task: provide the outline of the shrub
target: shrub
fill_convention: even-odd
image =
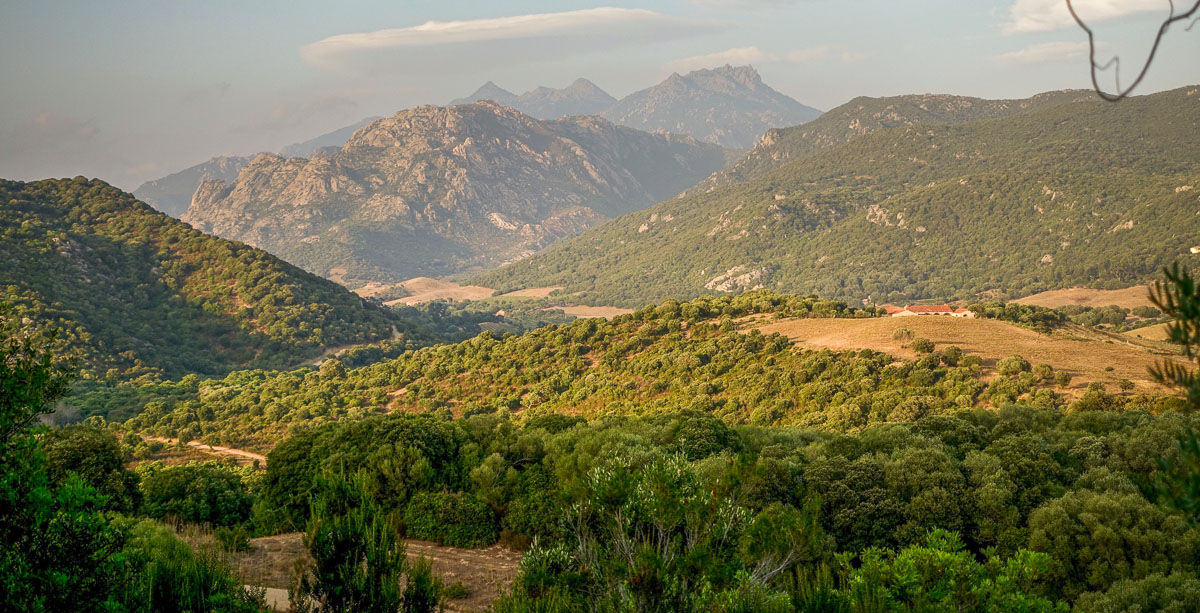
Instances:
[[[960,361],[963,357],[963,351],[957,346],[952,345],[944,348],[941,353],[941,358],[943,363],[950,367],[958,366]]]
[[[488,546],[496,542],[498,535],[496,516],[490,507],[476,495],[459,492],[422,492],[413,496],[403,516],[407,537],[435,542],[448,547],[475,548]]]
[[[918,353],[926,354],[934,352],[934,344],[930,339],[924,338],[915,338],[911,344],[911,348]]]
[[[1031,365],[1026,359],[1019,355],[1014,354],[1000,359],[997,363],[997,369],[1000,375],[1009,376],[1031,371]]]
[[[164,466],[158,463],[151,464],[142,469],[143,514],[153,518],[172,516],[184,521],[225,526],[241,523],[248,519],[252,503],[252,499],[240,475],[231,467],[214,462],[204,463],[193,463],[177,466]]]

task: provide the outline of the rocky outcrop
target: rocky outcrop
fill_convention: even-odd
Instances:
[[[133,192],[134,196],[158,210],[173,217],[179,217],[186,211],[197,187],[205,180],[232,181],[249,161],[247,157],[222,157],[213,157],[208,161],[156,180],[145,182]]]
[[[416,276],[436,276],[502,264],[525,257],[556,239],[578,233],[609,218],[640,209],[673,196],[723,166],[724,154],[721,148],[665,133],[652,134],[615,125],[598,117],[573,117],[543,122],[491,101],[445,107],[422,106],[371,123],[356,132],[341,149],[302,159],[263,154],[253,157],[233,182],[207,181],[198,188],[184,219],[199,229],[260,247],[324,276],[337,267],[349,284],[371,280],[393,282]]]

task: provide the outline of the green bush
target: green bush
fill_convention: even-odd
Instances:
[[[929,339],[925,338],[916,338],[911,342],[911,347],[915,352],[923,354],[933,353],[935,347],[934,343]]]
[[[159,463],[148,464],[140,468],[142,479],[143,513],[152,518],[173,517],[183,521],[227,526],[244,522],[249,518],[252,503],[252,499],[241,476],[232,467],[214,462],[164,466]]]
[[[487,504],[476,495],[459,492],[423,492],[413,496],[404,514],[404,521],[407,537],[430,541],[446,546],[468,548],[486,547],[495,543],[498,537],[498,528],[495,514]]]

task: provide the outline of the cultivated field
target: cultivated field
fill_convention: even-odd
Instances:
[[[1150,379],[1146,369],[1160,359],[1179,359],[1155,343],[1117,334],[1106,334],[1075,326],[1048,336],[1000,321],[927,316],[920,317],[857,319],[794,319],[773,321],[756,325],[763,333],[780,333],[809,347],[842,350],[867,348],[903,358],[914,358],[917,354],[892,337],[894,330],[902,327],[912,330],[915,337],[931,339],[939,349],[949,345],[957,345],[967,353],[980,355],[984,361],[985,373],[992,374],[997,359],[1014,354],[1022,355],[1032,364],[1047,363],[1072,375],[1073,379],[1066,394],[1080,395],[1091,381],[1100,381],[1109,392],[1118,393],[1117,382],[1125,377],[1135,383],[1134,393],[1172,393]]]
[[[567,314],[579,318],[586,318],[599,317],[607,319],[611,319],[619,315],[632,313],[634,309],[606,306],[598,306],[575,305],[571,306],[561,306],[551,307],[546,310],[560,310]]]
[[[1167,328],[1169,324],[1163,323],[1132,330],[1123,333],[1124,336],[1151,341],[1157,341],[1164,342],[1169,341]]]
[[[1070,305],[1098,307],[1114,305],[1126,308],[1132,308],[1140,306],[1151,306],[1148,296],[1148,286],[1135,286],[1117,290],[1105,290],[1082,288],[1075,288],[1047,291],[1012,301],[1017,303],[1051,308]]]
[[[457,301],[462,300],[477,300],[490,297],[496,292],[492,289],[480,286],[460,285],[456,283],[425,277],[418,277],[396,284],[411,295],[402,298],[386,302],[388,306],[399,304],[414,305],[435,300],[446,299]]]
[[[515,576],[521,554],[498,545],[476,550],[445,547],[423,541],[409,540],[407,544],[409,558],[422,556],[431,560],[435,571],[442,579],[444,586],[461,581],[468,590],[467,598],[447,601],[447,611],[484,611],[498,595],[499,590],[508,586]],[[283,598],[286,606],[286,591],[293,578],[296,561],[308,559],[301,532],[251,539],[252,552],[235,554],[234,562],[246,584],[268,588],[268,600]]]
[[[534,298],[548,298],[552,292],[562,289],[562,286],[549,286],[547,287],[527,288],[506,293],[500,295],[500,297],[517,298],[517,297]]]

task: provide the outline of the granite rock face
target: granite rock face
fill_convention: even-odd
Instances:
[[[310,158],[290,158],[264,153],[252,158],[233,181],[207,180],[198,187],[183,220],[204,231],[263,248],[313,272],[353,285],[368,281],[398,281],[417,276],[436,276],[489,267],[521,259],[559,238],[574,235],[613,217],[636,211],[673,196],[722,167],[725,157],[722,148],[662,132],[653,134],[615,125],[596,116],[578,116],[549,121],[538,120],[495,102],[487,101],[447,107],[421,106],[371,123],[358,130],[341,149],[321,149]]]

